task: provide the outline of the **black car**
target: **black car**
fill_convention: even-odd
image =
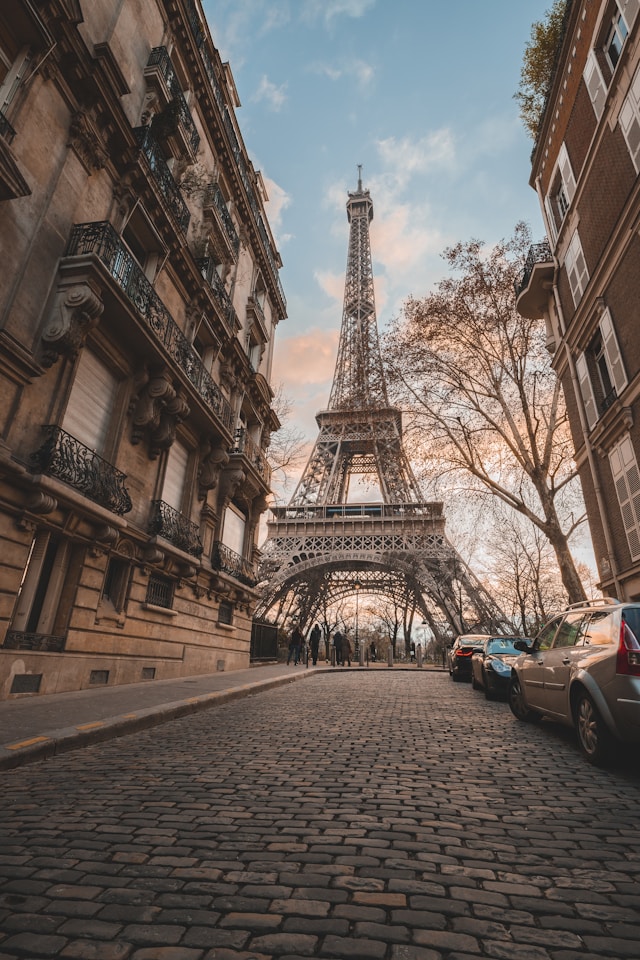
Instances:
[[[448,654],[448,662],[449,674],[454,682],[471,679],[471,658],[475,650],[480,649],[482,645],[487,638],[487,634],[471,634],[467,635],[462,635],[457,637],[451,647]]]
[[[472,685],[474,689],[483,689],[487,700],[491,700],[500,697],[507,697],[511,676],[512,664],[520,654],[521,648],[515,647],[515,642],[527,638],[494,636],[486,638],[481,647],[474,652],[471,659]]]

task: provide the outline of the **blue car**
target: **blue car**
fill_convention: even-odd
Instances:
[[[473,689],[484,690],[486,699],[490,700],[507,696],[511,677],[512,664],[520,654],[522,648],[515,648],[515,642],[527,639],[520,637],[503,637],[493,636],[486,638],[481,647],[475,650],[471,659],[471,678]]]

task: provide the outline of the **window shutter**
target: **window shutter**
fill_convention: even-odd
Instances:
[[[588,272],[578,233],[575,231],[568,248],[565,260],[565,264],[575,306],[577,307],[582,297],[583,293],[588,281]]]
[[[85,348],[81,354],[61,428],[86,446],[100,455],[104,450],[106,438],[116,395],[117,383],[108,368],[93,354]]]
[[[598,419],[598,413],[594,394],[588,370],[587,361],[583,352],[576,359],[576,368],[587,421],[589,430],[592,430]]]
[[[183,502],[183,497],[187,472],[189,453],[187,449],[178,442],[174,442],[168,452],[165,474],[161,499],[175,510],[181,513]]]
[[[604,348],[608,366],[612,381],[616,391],[617,396],[620,396],[626,386],[628,381],[626,375],[610,312],[608,307],[603,314],[599,324],[603,339]]]
[[[551,199],[548,195],[544,201],[547,218],[548,233],[550,234],[549,239],[553,247],[557,240],[557,228]]]
[[[589,54],[583,76],[585,81],[596,117],[599,121],[603,113],[607,90],[594,52],[592,49]]]
[[[639,10],[640,8],[640,0],[617,0],[618,6],[623,16],[629,31],[631,31]]]
[[[612,449],[609,455],[609,459],[624,526],[631,555],[634,560],[640,559],[640,476],[634,450],[628,434]]]
[[[576,183],[570,160],[568,154],[565,144],[563,143],[559,152],[558,165],[561,177],[565,190],[567,200],[571,203],[575,194],[576,187]]]
[[[619,118],[620,126],[624,136],[636,173],[640,170],[639,162],[640,144],[640,123],[635,108],[629,96],[624,103]]]

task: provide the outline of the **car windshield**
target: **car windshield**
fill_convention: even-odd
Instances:
[[[514,645],[516,639],[521,639],[519,638],[497,638],[489,641],[487,644],[486,650],[487,654],[518,654],[522,651],[517,650]]]

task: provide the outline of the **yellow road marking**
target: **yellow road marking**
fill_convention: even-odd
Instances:
[[[7,744],[4,748],[11,750],[17,750],[36,743],[45,742],[51,739],[45,736],[39,736],[30,739],[12,744]]]
[[[102,721],[97,721],[85,724],[76,726],[76,730],[86,730],[91,729],[96,727],[100,727],[104,725]]]

